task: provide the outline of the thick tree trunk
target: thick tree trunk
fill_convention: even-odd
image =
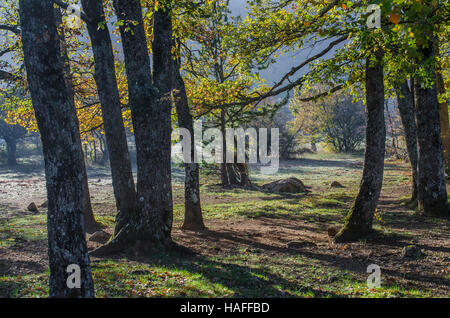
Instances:
[[[62,27],[62,16],[60,8],[54,8],[55,20],[57,27],[61,27],[60,32],[59,40],[61,57],[63,63],[64,77],[66,85],[68,95],[73,108],[75,109],[75,92],[74,90],[70,62],[67,50],[67,45],[66,45],[64,29]],[[83,159],[83,181],[84,185],[83,190],[83,206],[84,204],[83,212],[85,216],[85,226],[86,232],[91,233],[98,231],[101,227],[96,221],[94,216],[91,202],[90,195],[86,165],[85,161]]]
[[[130,218],[135,216],[137,207],[136,192],[133,177],[126,135],[122,115],[120,98],[116,81],[114,58],[113,50],[109,33],[105,19],[102,1],[96,1],[82,0],[83,8],[89,19],[87,26],[91,40],[95,63],[95,79],[101,106],[105,133],[110,162],[114,192],[118,213],[116,217],[115,235],[117,235]],[[105,25],[100,29],[98,25]]]
[[[128,86],[129,100],[135,136],[137,159],[137,187],[138,211],[133,219],[128,220],[118,235],[105,247],[95,251],[95,255],[107,254],[128,247],[132,244],[141,245],[143,249],[151,248],[161,245],[170,247],[174,245],[171,236],[172,221],[173,213],[171,179],[171,104],[170,91],[172,87],[171,70],[171,46],[172,38],[171,19],[168,11],[158,10],[154,16],[154,36],[153,49],[155,86],[153,83],[140,2],[139,0],[115,0],[114,5],[118,19],[124,21],[120,28],[123,47]]]
[[[437,216],[449,216],[449,210],[447,204],[447,195],[444,170],[443,161],[443,152],[442,145],[438,103],[436,85],[429,88],[422,87],[418,80],[415,78],[414,85],[416,115],[418,142],[418,197],[419,209],[423,211],[426,215]],[[425,58],[430,58],[435,54],[433,47],[422,48],[422,53]],[[434,74],[434,70],[429,71]]]
[[[345,225],[335,237],[335,242],[346,242],[358,240],[371,232],[374,214],[377,206],[382,186],[383,178],[385,147],[386,132],[384,114],[384,94],[383,71],[382,61],[383,55],[380,49],[376,54],[377,64],[371,65],[368,59],[366,63],[366,144],[363,174],[359,192],[353,205],[346,218]]]
[[[12,138],[5,139],[5,140],[7,148],[7,164],[9,167],[13,167],[17,166],[17,154],[16,156],[17,148],[17,139],[13,138]]]
[[[83,182],[83,157],[77,117],[66,87],[52,2],[48,1],[26,0],[21,0],[19,13],[21,22],[23,50],[29,88],[42,142],[45,164],[48,204],[48,216],[47,227],[48,233],[50,276],[50,297],[94,297],[94,291],[89,258],[86,245],[83,210],[83,194],[85,186]],[[67,270],[71,263],[80,267],[80,288],[69,288],[67,282],[69,274]]]
[[[397,94],[397,102],[400,115],[403,127],[404,127],[406,144],[411,166],[413,179],[412,184],[412,191],[411,202],[415,202],[417,200],[418,182],[418,178],[417,163],[418,159],[417,142],[417,127],[415,119],[414,100],[412,92],[409,87],[407,80],[399,87],[399,91]]]
[[[174,103],[175,103],[179,126],[188,130],[190,134],[190,155],[191,163],[185,163],[185,216],[182,228],[188,230],[204,230],[205,227],[202,214],[200,196],[199,165],[195,163],[196,153],[196,148],[194,134],[193,120],[190,112],[189,105],[184,82],[180,72],[178,63],[174,63]]]

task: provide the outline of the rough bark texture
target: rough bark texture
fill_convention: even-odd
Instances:
[[[438,104],[436,85],[434,85],[430,88],[423,87],[416,78],[414,84],[414,93],[416,112],[416,116],[418,140],[418,197],[419,209],[427,215],[440,216],[448,216],[449,212],[447,204],[447,195],[444,170],[443,161],[443,154]],[[422,53],[425,58],[430,58],[435,53],[433,48],[421,48]],[[434,74],[433,70],[429,72]]]
[[[134,217],[137,207],[136,193],[126,136],[122,115],[120,98],[117,86],[113,50],[109,33],[105,20],[102,1],[81,0],[84,11],[89,19],[87,26],[91,40],[95,64],[95,79],[102,110],[102,114],[112,176],[113,186],[118,213],[116,217],[115,235],[117,235],[130,218]],[[104,28],[99,28],[98,25],[104,25]]]
[[[408,85],[407,80],[399,87],[399,91],[397,94],[397,102],[400,115],[403,127],[404,127],[406,143],[411,166],[413,179],[412,186],[412,191],[411,202],[417,201],[418,182],[418,178],[417,163],[418,159],[417,142],[417,127],[415,119],[414,100],[413,94]]]
[[[83,211],[85,218],[85,226],[86,232],[91,233],[98,231],[101,227],[96,221],[94,216],[91,202],[88,182],[88,178],[86,168],[86,164],[83,159],[83,181],[84,185],[83,200]],[[64,77],[69,98],[73,108],[75,108],[75,92],[74,90],[70,62],[67,49],[64,30],[65,29],[61,28],[59,34],[59,39],[61,58],[63,63]],[[62,16],[60,8],[54,8],[55,19],[57,27],[62,27]]]
[[[48,233],[50,276],[49,283],[51,297],[94,297],[94,291],[89,258],[86,245],[83,210],[83,193],[85,185],[83,181],[83,157],[77,117],[73,104],[70,99],[64,79],[63,63],[61,59],[59,43],[52,2],[35,0],[21,0],[19,13],[21,23],[23,50],[28,82],[38,126],[41,136],[45,165],[48,205],[48,216],[47,227]],[[68,289],[67,282],[68,275],[66,271],[69,264],[77,264],[80,268],[81,288]]]
[[[141,5],[139,0],[115,0],[114,5],[118,19],[123,20],[124,24],[119,27],[123,46],[128,86],[129,100],[135,136],[137,159],[137,187],[138,211],[134,219],[128,221],[114,239],[106,246],[96,251],[95,255],[107,254],[127,247],[133,243],[140,246],[141,242],[145,242],[141,248],[152,247],[156,245],[173,246],[171,234],[173,212],[171,180],[171,104],[170,91],[172,87],[172,78],[171,69],[172,65],[171,54],[172,32],[169,12],[160,10],[154,14],[154,31],[153,54],[155,68],[154,73],[155,85],[151,76],[150,62],[142,17]]]
[[[366,144],[363,174],[359,192],[353,205],[346,218],[345,225],[335,237],[335,242],[346,242],[358,240],[371,232],[374,214],[377,206],[382,186],[384,166],[385,145],[386,133],[384,115],[384,91],[382,57],[382,52],[378,51],[376,57],[378,62],[372,66],[368,60],[366,63]]]
[[[196,155],[195,140],[194,135],[193,120],[190,112],[189,105],[184,82],[180,72],[178,63],[175,63],[174,68],[174,101],[178,118],[179,126],[188,130],[191,136],[190,145],[190,155],[191,163],[185,163],[185,216],[182,228],[189,230],[201,230],[205,229],[201,207],[200,195],[199,164],[194,162]]]

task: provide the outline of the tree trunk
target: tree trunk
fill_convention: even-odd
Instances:
[[[57,27],[61,27],[60,32],[59,41],[61,57],[63,63],[64,77],[66,85],[68,95],[73,108],[75,109],[75,94],[70,64],[65,37],[64,29],[62,27],[62,16],[60,8],[54,8],[55,20]],[[85,226],[86,232],[91,233],[98,231],[101,227],[96,221],[94,216],[91,202],[85,161],[83,159],[82,163],[83,173],[83,181],[84,185],[83,190],[83,206],[84,204],[83,212],[85,216]]]
[[[249,167],[248,163],[237,163],[236,165],[239,171],[240,186],[247,187],[252,185],[249,176]]]
[[[448,174],[450,174],[450,134],[449,115],[447,102],[438,103],[439,107],[439,113],[441,129],[441,137],[443,145],[443,149],[444,167]],[[445,87],[442,75],[442,72],[439,68],[436,72],[436,84],[437,94],[445,94]]]
[[[128,86],[129,100],[135,137],[137,157],[137,187],[138,209],[134,218],[128,220],[116,237],[106,246],[95,251],[94,255],[101,255],[124,249],[134,243],[145,249],[162,245],[166,247],[174,246],[171,236],[172,221],[173,213],[171,179],[171,104],[170,91],[172,87],[171,68],[171,45],[172,39],[171,18],[168,11],[160,9],[154,14],[154,36],[153,49],[155,86],[153,82],[142,15],[140,0],[115,0],[114,5],[118,19],[125,21],[120,27],[121,38],[123,47]]]
[[[226,126],[225,115],[225,111],[223,108],[221,111],[220,123],[220,127],[222,135],[222,163],[220,164],[220,168],[222,187],[226,187],[230,186],[230,182],[228,176],[226,158]]]
[[[130,218],[135,217],[137,206],[136,193],[126,135],[122,115],[120,98],[116,80],[114,58],[113,50],[109,33],[105,19],[102,1],[96,1],[82,0],[82,6],[90,21],[87,25],[88,30],[91,40],[95,63],[95,79],[101,106],[107,147],[109,155],[113,186],[114,193],[118,212],[116,218],[115,235],[117,235]],[[105,25],[100,29],[98,25]]]
[[[418,178],[417,163],[418,159],[417,144],[417,127],[415,119],[414,100],[412,93],[406,80],[399,88],[399,92],[397,92],[397,102],[400,115],[403,127],[404,127],[406,144],[411,166],[413,179],[412,184],[412,191],[411,202],[417,201]]]
[[[17,166],[17,162],[16,158],[17,158],[16,154],[17,150],[17,139],[13,138],[7,138],[5,140],[7,148],[7,164],[9,167],[13,167]]]
[[[377,206],[382,186],[383,178],[385,147],[386,132],[384,114],[384,95],[383,68],[382,64],[383,54],[381,50],[376,52],[377,63],[372,66],[368,58],[366,62],[366,144],[363,174],[359,192],[353,205],[346,218],[345,225],[335,237],[335,242],[346,242],[358,240],[371,232],[374,214]]]
[[[44,155],[48,204],[48,219],[47,223],[49,264],[50,268],[49,291],[50,297],[94,297],[94,288],[91,273],[89,257],[86,247],[83,208],[83,196],[85,185],[83,181],[83,157],[77,116],[64,81],[63,63],[61,59],[59,42],[52,1],[21,0],[19,13],[21,22],[23,50],[28,82],[36,118],[41,137]],[[80,268],[80,288],[69,288],[67,283],[69,276],[67,271],[70,264],[74,264]]]
[[[180,72],[179,64],[174,62],[174,103],[175,103],[179,126],[188,130],[190,134],[190,155],[191,163],[185,163],[185,216],[182,228],[188,230],[204,230],[205,226],[203,220],[200,197],[199,164],[195,163],[196,153],[196,148],[194,135],[193,120],[190,112],[189,105],[184,82]]]
[[[449,212],[447,204],[447,195],[444,170],[443,161],[443,154],[438,103],[436,85],[434,85],[430,88],[423,87],[416,77],[414,84],[417,129],[418,141],[418,197],[419,209],[427,215],[434,216],[448,216]],[[435,53],[433,47],[429,47],[420,49],[425,59],[431,58]],[[435,74],[435,70],[430,70],[430,74]]]

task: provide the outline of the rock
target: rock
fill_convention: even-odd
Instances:
[[[46,201],[39,206],[39,207],[43,208],[47,208],[48,206],[48,200]]]
[[[35,203],[33,202],[29,204],[27,208],[29,210],[27,211],[34,212],[39,212],[39,211]]]
[[[104,231],[97,231],[90,236],[89,239],[90,242],[95,242],[99,243],[104,244],[110,239],[111,235],[108,233]]]
[[[289,179],[285,179],[269,183],[262,186],[262,190],[270,192],[294,193],[301,193],[308,192],[308,191],[302,181],[296,178],[287,178]]]
[[[302,248],[306,247],[315,246],[315,244],[311,242],[303,241],[291,241],[293,242],[289,242],[286,244],[287,248],[294,249]]]
[[[421,256],[422,254],[421,249],[414,245],[404,246],[402,253],[402,257],[405,258],[417,258]]]
[[[340,183],[337,181],[333,181],[331,184],[331,188],[345,188],[345,186],[344,186]]]
[[[328,235],[330,238],[334,238],[337,234],[338,233],[338,229],[334,227],[329,227],[327,230]]]

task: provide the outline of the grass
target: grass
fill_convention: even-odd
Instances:
[[[399,279],[384,281],[381,288],[368,290],[366,282],[358,273],[324,262],[305,253],[288,255],[246,247],[235,253],[219,253],[213,256],[202,255],[183,257],[174,253],[157,254],[145,259],[130,257],[123,259],[111,259],[91,262],[97,297],[373,297],[377,298],[392,297],[431,297],[433,293]],[[258,185],[290,176],[299,178],[312,189],[312,193],[283,195],[238,189],[224,190],[209,183],[201,186],[203,214],[206,220],[236,220],[257,219],[261,217],[286,217],[313,223],[320,219],[327,225],[341,224],[357,192],[361,170],[349,166],[347,162],[361,162],[363,157],[356,155],[319,154],[306,156],[281,168],[277,175],[263,176],[254,170],[251,175]],[[28,241],[46,240],[45,214],[33,215],[26,214],[0,221],[0,248],[6,248]],[[48,271],[29,275],[0,276],[0,297],[48,297]],[[396,214],[379,212],[375,221],[375,228],[387,237],[413,237],[415,233],[397,229],[396,224],[409,222],[415,214]],[[398,164],[398,170],[393,163],[386,170],[384,187],[390,189],[410,181],[406,164]],[[114,226],[114,202],[96,202],[94,208],[98,221],[109,227]],[[183,188],[177,185],[174,189],[174,220],[179,223],[183,220]],[[335,179],[347,187],[340,189],[329,188]],[[432,225],[438,220],[426,220]]]
[[[383,285],[377,289],[368,289],[365,281],[358,280],[349,272],[324,267],[302,256],[285,257],[281,262],[277,256],[262,256],[258,250],[242,250],[240,254],[224,257],[198,258],[183,260],[176,254],[165,254],[157,255],[143,263],[127,259],[100,261],[92,263],[92,271],[97,297],[255,297],[411,297],[429,297],[430,293],[392,283]],[[48,297],[48,272],[39,274],[19,276],[0,276],[0,297]]]

